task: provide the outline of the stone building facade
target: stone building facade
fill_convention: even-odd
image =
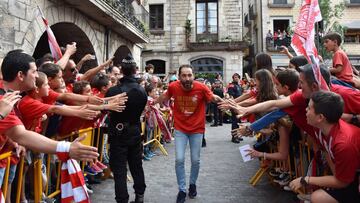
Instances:
[[[196,75],[207,74],[219,74],[223,75],[225,81],[230,81],[233,73],[242,73],[244,51],[247,47],[247,43],[242,40],[242,0],[148,0],[146,6],[149,10],[150,22],[149,21],[150,43],[145,45],[142,55],[143,59],[143,67],[148,63],[155,64],[155,72],[160,75],[164,75],[171,70],[177,70],[181,64],[193,64]]]
[[[269,30],[274,34],[274,31],[279,29],[282,31],[288,29],[293,29],[298,18],[302,2],[301,0],[250,0],[248,4],[256,6],[255,10],[258,14],[257,17],[252,20],[244,27],[244,35],[249,37],[252,45],[254,45],[255,54],[260,51],[266,52],[272,56],[274,67],[278,66],[283,67],[288,65],[289,59],[274,48],[276,45],[272,42],[267,44],[266,37]],[[336,5],[342,3],[345,5],[342,18],[336,20],[347,29],[342,47],[348,55],[350,60],[354,66],[360,68],[360,0],[331,0],[332,5]],[[250,13],[250,7],[244,5],[244,15],[245,16]],[[258,35],[254,34],[256,30],[259,30]],[[244,17],[244,22],[247,19]]]
[[[98,60],[92,63],[101,63],[108,58],[114,55],[118,61],[129,53],[132,53],[139,65],[142,62],[140,57],[143,44],[149,41],[144,25],[137,16],[143,16],[148,14],[145,8],[140,1],[135,1],[129,6],[136,7],[130,11],[125,9],[124,1],[118,0],[0,0],[0,58],[3,58],[8,51],[15,49],[21,49],[37,58],[38,58],[49,51],[44,23],[38,13],[39,6],[48,20],[60,46],[66,46],[66,43],[77,42],[77,52],[74,57],[77,62],[84,54],[89,53],[94,54]],[[143,13],[134,13],[135,10]]]

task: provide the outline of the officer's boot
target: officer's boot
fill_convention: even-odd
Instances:
[[[137,194],[136,193],[135,200],[130,202],[131,203],[143,203],[144,201],[144,194],[142,195]]]

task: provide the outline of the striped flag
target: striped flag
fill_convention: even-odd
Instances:
[[[0,187],[0,203],[5,203],[5,199],[1,189]]]
[[[294,34],[291,44],[293,48],[297,55],[302,55],[308,59],[309,63],[313,64],[313,69],[315,77],[322,90],[323,89],[328,90],[325,80],[322,78],[319,66],[319,61],[317,49],[315,45],[315,23],[321,21],[322,19],[320,8],[317,0],[304,0],[301,7],[299,16],[295,27]]]
[[[85,186],[85,181],[80,167],[76,160],[70,159],[69,155],[70,147],[70,142],[63,141],[58,143],[57,148],[57,154],[58,158],[62,161],[61,172],[61,203],[90,203],[90,199]]]
[[[51,53],[53,58],[54,58],[55,62],[59,60],[62,56],[62,53],[59,45],[56,39],[54,34],[49,25],[48,22],[39,6],[38,5],[39,14],[40,14],[46,28],[47,35],[48,37],[48,41]]]

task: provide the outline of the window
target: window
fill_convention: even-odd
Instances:
[[[347,43],[355,43],[359,44],[360,40],[360,30],[356,29],[348,29],[344,35],[344,42]]]
[[[350,0],[350,3],[358,3],[356,4],[360,3],[360,0]]]
[[[194,72],[197,73],[214,73],[214,74],[218,73],[222,74],[223,70],[223,61],[215,58],[202,58],[198,59],[191,61],[191,65],[194,67]]]
[[[163,30],[164,26],[164,20],[163,9],[163,5],[150,5],[149,7],[150,13],[149,18],[150,16],[150,21],[149,19],[150,25],[150,29],[153,30]]]
[[[166,62],[162,60],[151,60],[146,62],[146,66],[147,64],[151,64],[154,65],[155,69],[154,70],[154,74],[158,76],[165,76],[166,74],[165,69],[166,71]]]
[[[196,3],[196,26],[197,40],[199,41],[203,40],[210,41],[217,39],[218,27],[218,4],[216,0],[198,0]]]
[[[287,4],[287,0],[273,0],[273,3],[276,4]]]

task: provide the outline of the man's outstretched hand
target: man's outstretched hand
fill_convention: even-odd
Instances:
[[[91,162],[99,156],[99,155],[97,152],[97,148],[91,146],[87,146],[80,143],[81,141],[85,139],[85,136],[81,136],[76,139],[71,143],[70,148],[69,154],[70,158],[78,160],[87,161]]]

